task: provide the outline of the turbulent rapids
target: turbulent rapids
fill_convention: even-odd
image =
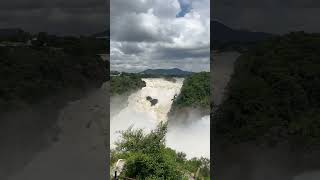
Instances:
[[[176,78],[176,81],[171,81],[160,78],[147,78],[142,80],[146,82],[146,87],[132,94],[128,98],[128,105],[117,112],[120,112],[111,116],[111,124],[110,128],[111,138],[111,148],[114,148],[114,143],[119,137],[118,131],[125,130],[132,126],[134,128],[142,128],[147,131],[154,129],[161,122],[166,122],[168,118],[167,115],[171,108],[174,98],[179,95],[184,79],[182,78]],[[195,116],[194,123],[179,127],[170,127],[170,123],[169,125],[167,139],[167,145],[179,151],[185,152],[188,157],[200,156],[209,157],[209,150],[210,142],[209,138],[210,134],[210,120],[209,116],[203,117]],[[157,100],[157,104],[151,105],[150,98]],[[110,105],[111,109],[115,106],[112,102]],[[199,143],[199,139],[201,139],[201,143]],[[114,98],[121,98],[119,97],[111,97]],[[118,101],[110,101],[113,102],[120,102]]]
[[[176,83],[168,81],[161,79],[143,79],[146,83],[146,87],[142,88],[142,90],[136,93],[132,94],[129,98],[129,103],[128,108],[132,109],[136,112],[146,113],[150,116],[150,120],[158,122],[162,121],[163,122],[167,121],[167,114],[170,110],[173,100],[174,96],[179,94],[183,83],[183,79],[177,79]],[[150,103],[146,98],[148,96],[154,99],[158,99],[158,103],[155,106],[151,106]]]

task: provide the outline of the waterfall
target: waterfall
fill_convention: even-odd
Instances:
[[[110,138],[111,148],[115,148],[114,143],[119,137],[119,131],[128,129],[130,127],[143,129],[147,132],[155,128],[161,122],[167,122],[167,115],[171,108],[175,96],[179,95],[184,79],[182,78],[175,78],[175,81],[171,81],[160,78],[146,78],[141,80],[146,81],[146,87],[144,87],[140,90],[131,94],[128,98],[128,105],[111,117],[110,132]],[[167,145],[172,148],[186,153],[188,157],[194,156],[201,157],[201,156],[210,157],[210,116],[206,117],[200,117],[194,120],[194,123],[179,127],[169,127],[167,137]],[[158,100],[155,106],[151,104],[147,97]],[[200,140],[206,139],[206,142],[204,142],[199,145]],[[197,146],[199,147],[197,149],[193,148]],[[110,106],[114,105],[111,102]],[[205,137],[199,137],[201,136],[207,136]],[[115,102],[117,101],[110,101]]]

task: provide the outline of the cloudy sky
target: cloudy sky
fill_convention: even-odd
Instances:
[[[213,10],[213,15],[215,19],[217,19],[234,28],[238,28],[282,34],[291,31],[296,31],[303,30],[309,32],[320,32],[320,25],[319,21],[320,13],[320,0],[214,0],[211,7]]]
[[[57,34],[89,34],[104,31],[106,28],[108,19],[107,15],[109,7],[107,5],[108,0],[0,0],[0,28],[22,28],[30,32],[35,32],[44,31]]]
[[[210,0],[120,0],[110,1],[111,10],[110,15],[111,37],[111,70],[125,71],[130,72],[138,72],[150,68],[179,68],[185,70],[198,72],[199,71],[209,71],[210,37]]]

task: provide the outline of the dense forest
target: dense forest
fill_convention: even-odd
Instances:
[[[307,34],[303,32],[297,32],[274,37],[269,40],[264,41],[244,54],[237,60],[234,73],[227,89],[228,93],[226,98],[222,104],[213,115],[214,131],[217,139],[235,143],[244,142],[252,142],[273,145],[283,142],[301,147],[305,147],[316,146],[320,144],[320,34]]]
[[[186,159],[186,154],[174,150],[165,146],[165,138],[167,131],[167,124],[159,124],[156,129],[147,134],[141,129],[134,130],[130,129],[121,132],[121,138],[116,144],[116,149],[111,152],[111,163],[114,164],[119,159],[126,159],[126,163],[120,176],[138,179],[167,179],[186,180],[195,175],[199,179],[210,179],[210,160],[203,158],[198,158]]]
[[[209,72],[202,72],[198,73],[195,73],[185,79],[180,93],[176,99],[174,101],[172,107],[172,111],[183,108],[188,107],[206,109],[210,110],[210,76]]]
[[[73,89],[86,90],[101,86],[108,78],[109,71],[108,69],[109,63],[103,60],[97,55],[103,51],[106,52],[107,44],[101,40],[88,37],[60,37],[49,35],[45,33],[40,33],[34,36],[19,30],[17,35],[9,36],[9,39],[2,40],[0,50],[0,82],[1,86],[0,93],[0,109],[4,112],[13,108],[19,108],[29,104],[35,103],[49,96],[58,94],[68,89]],[[5,44],[11,39],[11,44]],[[18,40],[23,42],[17,42]]]

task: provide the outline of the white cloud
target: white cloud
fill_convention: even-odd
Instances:
[[[210,42],[210,10],[209,0],[199,0],[193,2],[193,8],[191,12],[187,13],[184,17],[176,18],[176,14],[180,11],[178,0],[131,0],[129,1],[120,0],[111,2],[111,69],[123,71],[141,71],[148,68],[170,68],[177,67],[182,69],[196,71],[209,70]]]

